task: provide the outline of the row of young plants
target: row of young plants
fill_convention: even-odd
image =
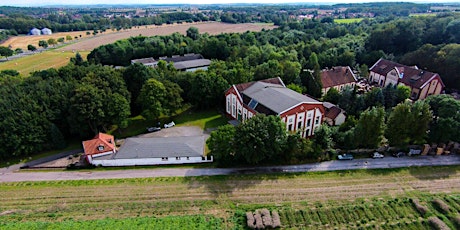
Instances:
[[[412,198],[374,198],[370,200],[359,199],[354,201],[343,204],[325,203],[316,203],[313,205],[306,204],[302,207],[285,206],[279,207],[273,206],[269,209],[278,210],[282,228],[293,229],[393,229],[445,229],[446,226],[451,229],[456,229],[460,228],[460,197],[456,194],[440,194],[436,195],[428,194],[419,194]],[[244,211],[236,211],[234,218],[237,229],[248,228],[246,224]],[[251,208],[260,208],[260,206],[255,206]]]
[[[201,229],[205,230],[218,229],[224,229],[223,223],[222,219],[207,215],[195,215],[193,216],[174,216],[161,218],[149,217],[132,218],[122,219],[109,219],[109,218],[98,220],[80,221],[68,220],[60,222],[10,222],[4,223],[0,222],[0,229],[20,230],[24,229],[35,230],[47,229],[51,230],[58,229],[64,230],[69,229],[79,229],[81,230],[88,229],[94,230],[101,229],[161,229],[165,230],[172,229]]]

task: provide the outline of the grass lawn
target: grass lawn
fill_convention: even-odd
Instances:
[[[109,132],[118,138],[124,138],[138,135],[146,132],[146,127],[157,126],[158,121],[162,124],[168,123],[174,121],[177,126],[197,126],[203,129],[215,128],[219,126],[227,124],[227,118],[214,109],[199,111],[195,111],[188,107],[177,115],[172,117],[161,117],[159,120],[148,120],[141,116],[140,115],[135,117],[130,118],[128,127],[124,129],[114,129]]]
[[[21,75],[25,77],[29,76],[31,72],[43,70],[51,68],[58,68],[67,65],[69,62],[71,57],[75,57],[75,53],[68,51],[63,52],[63,51],[50,50],[39,53],[33,55],[27,56],[9,61],[0,63],[0,70],[5,70],[9,69],[18,71]],[[89,52],[80,52],[80,53],[85,60]]]
[[[334,19],[334,22],[340,24],[345,24],[356,23],[360,22],[365,19],[363,18],[348,18],[344,19]]]
[[[134,178],[120,179],[78,180],[0,183],[0,229],[92,229],[96,226],[104,226],[104,229],[125,229],[132,224],[149,228],[167,223],[172,230],[181,225],[188,229],[245,229],[246,221],[246,212],[252,212],[260,208],[265,208],[279,212],[282,229],[431,229],[427,218],[436,216],[454,230],[460,209],[460,166],[445,166],[441,167],[420,167],[396,169],[362,170],[306,173],[186,177]],[[429,211],[423,214],[414,203],[415,199]],[[187,224],[196,220],[196,228]],[[449,206],[442,209],[438,206]],[[442,200],[434,203],[435,199]]]

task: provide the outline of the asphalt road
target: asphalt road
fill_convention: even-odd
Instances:
[[[446,156],[424,156],[406,157],[398,158],[388,157],[381,159],[357,159],[349,161],[330,161],[312,164],[285,166],[257,167],[245,168],[172,168],[148,169],[113,170],[101,171],[68,171],[46,172],[34,172],[32,171],[22,172],[0,169],[0,182],[35,181],[62,180],[76,180],[99,179],[132,178],[161,177],[205,176],[218,175],[258,174],[285,172],[283,173],[296,172],[331,171],[338,170],[368,169],[389,168],[394,168],[418,166],[460,165],[460,155],[450,155]]]

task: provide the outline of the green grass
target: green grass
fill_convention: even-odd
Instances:
[[[363,18],[347,18],[343,19],[334,19],[334,22],[339,24],[343,24],[358,23],[365,19]]]
[[[460,210],[460,196],[456,180],[460,166],[445,166],[441,167],[421,167],[417,168],[301,173],[188,177],[170,177],[48,181],[0,183],[0,229],[126,229],[130,227],[144,229],[245,229],[245,213],[256,209],[265,208],[279,212],[283,229],[430,229],[427,223],[427,218],[434,215],[454,229],[454,221]],[[410,200],[417,199],[430,210],[430,215],[422,216]],[[449,206],[449,212],[439,212],[432,202],[435,198],[440,199]],[[448,185],[440,190],[423,187],[432,185],[436,188],[439,182]],[[85,172],[80,172],[83,177]]]
[[[32,55],[9,61],[0,63],[0,70],[14,70],[18,71],[21,75],[25,77],[29,76],[31,72],[43,70],[51,68],[58,68],[69,64],[70,58],[75,56],[75,53],[69,51],[63,52],[62,51],[50,50],[51,51],[46,51]],[[90,52],[80,52],[80,53],[84,59]]]
[[[110,218],[98,220],[82,221],[67,220],[60,222],[26,222],[0,223],[0,229],[8,229],[12,230],[16,229],[21,230],[26,229],[30,230],[53,229],[67,229],[71,230],[76,229],[82,230],[87,229],[91,230],[98,229],[175,229],[201,229],[205,230],[212,229],[223,229],[222,219],[207,215],[197,215],[193,216],[175,216],[159,218],[151,217],[130,218],[122,219],[110,219]]]
[[[437,14],[435,13],[419,13],[415,14],[409,14],[409,17],[436,17]]]

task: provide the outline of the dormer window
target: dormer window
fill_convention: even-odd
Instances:
[[[98,151],[103,151],[104,150],[104,146],[102,145],[100,145],[97,147]]]

